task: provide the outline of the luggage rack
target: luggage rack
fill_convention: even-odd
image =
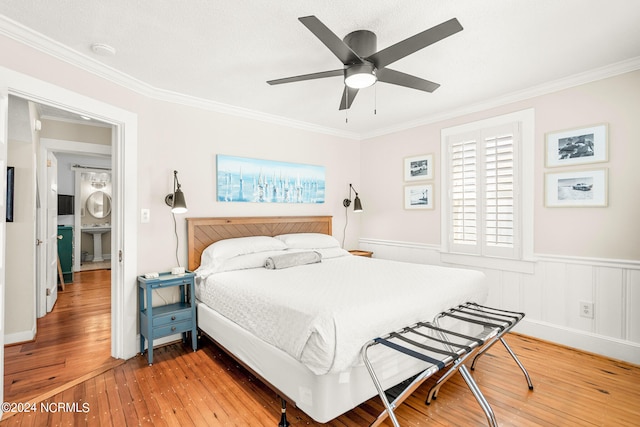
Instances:
[[[480,390],[464,362],[475,354],[471,366],[472,371],[480,357],[498,341],[502,343],[523,372],[531,391],[533,386],[527,371],[504,340],[503,336],[508,332],[524,317],[524,313],[508,311],[480,305],[475,303],[465,303],[438,314],[432,322],[420,322],[369,341],[361,348],[361,356],[382,401],[385,409],[370,426],[377,426],[389,416],[394,426],[400,427],[393,411],[425,381],[432,376],[448,367],[448,369],[429,390],[426,403],[436,399],[440,387],[458,371],[483,410],[490,426],[498,426],[492,409]],[[368,354],[369,348],[379,344],[424,362],[428,365],[418,374],[410,380],[408,385],[390,401],[376,373]]]

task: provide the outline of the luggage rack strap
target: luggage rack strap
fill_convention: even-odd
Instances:
[[[447,365],[441,360],[436,359],[424,354],[414,350],[407,348],[383,338],[377,338],[373,340],[378,343],[382,344],[390,348],[403,353],[410,356],[421,360],[431,364],[437,366],[439,370],[444,368]]]
[[[502,325],[495,324],[487,322],[483,322],[479,320],[473,319],[466,317],[457,315],[450,312],[444,312],[441,316],[446,316],[454,318],[463,321],[483,326],[492,328],[496,328],[502,331],[506,328]]]
[[[494,313],[477,309],[472,307],[462,306],[451,308],[450,312],[455,312],[483,319],[493,320],[498,322],[507,323],[510,325],[516,324],[521,318],[513,316],[507,315],[503,315],[499,313]],[[503,316],[501,317],[496,317],[494,316]]]
[[[419,322],[419,325],[436,331],[444,333],[471,341],[473,341],[478,345],[484,344],[484,341],[476,337],[471,336],[456,332],[448,330],[435,326],[431,323]],[[449,344],[454,345],[453,342]]]
[[[440,349],[423,344],[407,338],[399,333],[394,332],[390,334],[390,337],[396,338],[407,343],[415,346],[424,350],[429,351],[451,357],[452,358],[458,358],[458,353],[451,352],[446,350]],[[408,328],[402,332],[405,333],[412,332],[426,338],[449,345],[451,345],[451,343],[447,341],[434,339],[426,335],[419,333],[412,328]]]
[[[483,308],[488,310],[492,310],[495,312],[512,314],[521,319],[525,317],[525,313],[501,309],[499,309],[492,307],[481,305],[474,302],[469,302],[463,305],[468,306],[473,306]]]

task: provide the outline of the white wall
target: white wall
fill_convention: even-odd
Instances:
[[[31,120],[29,108],[26,102],[11,98],[10,108],[13,112],[9,119],[9,136],[7,165],[15,167],[14,206],[14,221],[6,223],[6,282],[5,299],[7,303],[5,309],[5,344],[9,344],[31,340],[35,336],[36,330],[35,297],[35,240],[35,152],[30,124]]]
[[[355,141],[294,129],[259,121],[161,102],[151,102],[139,115],[140,142],[139,179],[139,208],[151,209],[151,222],[139,225],[139,265],[141,272],[165,270],[176,265],[172,215],[163,198],[173,190],[173,170],[177,170],[189,211],[184,215],[176,215],[180,243],[179,260],[182,266],[186,265],[186,217],[221,216],[334,215],[333,231],[335,236],[341,239],[344,220],[342,201],[348,194],[348,183],[359,184],[359,143]],[[324,204],[312,205],[237,203],[216,202],[216,154],[221,154],[325,166],[326,175],[326,199]],[[357,219],[351,218],[346,245],[355,245],[357,241]]]
[[[440,256],[440,208],[445,196],[440,191],[440,131],[445,128],[530,108],[535,110],[535,157],[528,160],[534,162],[534,252],[538,260],[532,267],[533,274],[511,272],[501,263],[485,269],[492,289],[490,299],[492,303],[527,312],[527,317],[521,331],[543,338],[640,364],[640,220],[640,199],[638,195],[640,146],[637,142],[640,129],[640,70],[516,103],[364,141],[361,150],[361,193],[370,197],[361,220],[361,248],[373,250],[376,256],[425,263],[442,264]],[[609,127],[609,158],[607,162],[571,168],[544,168],[545,133],[606,122]],[[608,168],[608,206],[604,208],[546,208],[544,201],[544,173],[591,168]],[[434,189],[435,209],[428,211],[405,211],[402,204],[402,167],[404,157],[433,152],[435,161]],[[579,301],[594,302],[595,319],[579,317]]]

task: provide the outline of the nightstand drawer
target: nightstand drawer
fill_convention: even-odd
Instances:
[[[184,309],[179,311],[173,311],[165,315],[154,315],[153,319],[152,324],[154,328],[171,323],[179,322],[185,320],[192,320],[192,313],[190,307]]]
[[[173,277],[167,278],[161,276],[161,279],[154,283],[150,284],[151,289],[156,289],[160,288],[167,287],[182,285],[189,285],[192,279],[188,277]]]
[[[153,339],[158,338],[189,331],[193,330],[193,320],[189,319],[181,322],[175,322],[167,324],[163,326],[158,327],[154,327],[153,332]]]

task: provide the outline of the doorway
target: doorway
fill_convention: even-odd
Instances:
[[[113,126],[113,137],[112,150],[114,170],[113,175],[114,199],[118,201],[111,209],[120,219],[116,229],[112,230],[115,249],[111,250],[118,255],[112,264],[111,277],[111,356],[120,359],[128,359],[136,354],[138,345],[136,316],[137,296],[134,287],[125,284],[135,283],[137,274],[137,196],[137,114],[13,70],[0,67],[0,147],[5,143],[1,136],[5,134],[9,115],[8,100],[10,94],[24,99],[95,118]],[[5,235],[0,235],[0,266],[6,265],[6,244]],[[4,361],[5,324],[0,323],[0,360]],[[0,287],[5,288],[6,282],[3,269],[0,267]],[[5,314],[8,303],[2,298],[1,306]],[[124,236],[125,227],[128,235],[133,237],[125,241]],[[4,375],[0,375],[0,381],[4,381]],[[0,177],[0,183],[4,184],[5,180]]]
[[[111,366],[115,360],[111,358],[111,269],[109,264],[112,257],[111,228],[113,222],[111,212],[112,126],[98,121],[85,119],[66,111],[11,96],[10,103],[8,162],[17,162],[20,181],[26,181],[15,201],[16,212],[20,214],[21,230],[28,227],[29,218],[36,218],[30,229],[36,231],[38,244],[34,246],[25,245],[20,254],[7,254],[8,260],[16,270],[29,269],[27,260],[35,258],[36,275],[31,275],[18,287],[33,287],[29,294],[17,293],[15,279],[7,283],[7,295],[13,303],[9,310],[31,312],[21,319],[5,316],[6,332],[27,330],[22,334],[5,334],[6,344],[16,344],[6,349],[4,371],[6,397],[18,401],[30,400],[104,366]],[[84,264],[106,271],[80,274],[82,263],[73,263],[74,247],[91,254]],[[16,232],[7,234],[6,245],[11,248],[28,236]],[[99,254],[94,253],[91,242],[100,237]],[[70,257],[63,276],[61,257]],[[29,128],[34,116],[37,129],[33,133]],[[33,313],[33,300],[27,295],[35,296],[37,310]],[[35,336],[31,340],[27,335],[30,328]],[[76,353],[81,349],[87,349],[82,356]],[[19,224],[9,224],[10,231]],[[102,227],[95,227],[97,220]]]

